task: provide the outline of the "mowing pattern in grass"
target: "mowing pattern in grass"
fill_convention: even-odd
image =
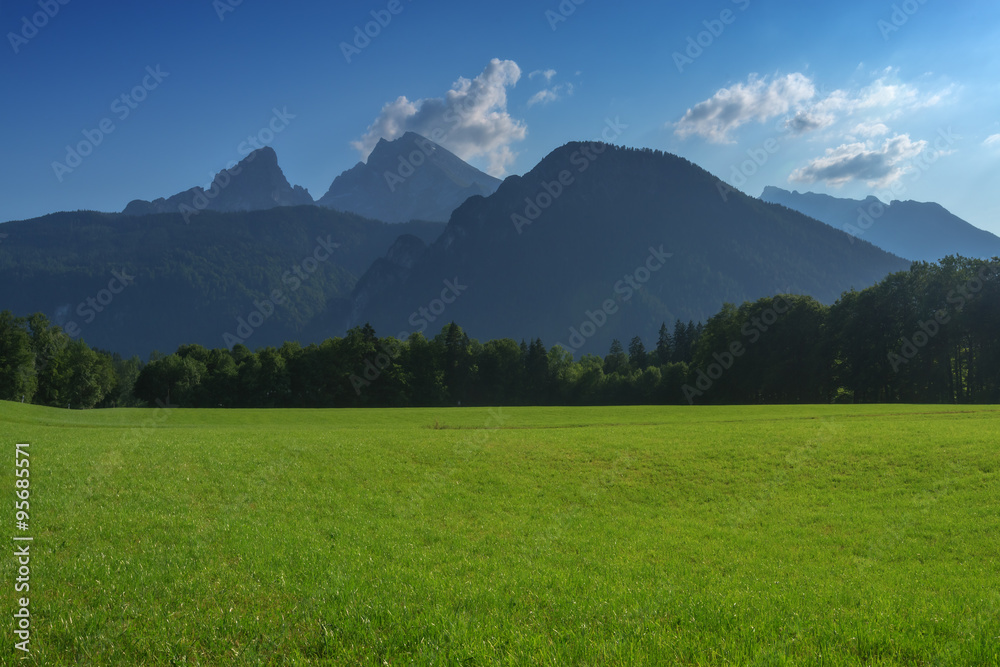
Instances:
[[[1,403],[6,494],[13,499],[13,443],[31,442],[33,651],[27,664],[364,664],[1000,665],[999,409],[913,406],[850,406],[314,411],[66,411]],[[14,558],[0,561],[4,608],[14,610]],[[9,664],[19,656],[10,630],[0,645],[0,663]],[[13,501],[4,519],[13,535]]]

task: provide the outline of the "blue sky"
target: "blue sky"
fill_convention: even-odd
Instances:
[[[443,128],[445,146],[494,175],[526,172],[552,149],[568,141],[598,138],[610,119],[622,127],[615,143],[660,149],[684,156],[756,197],[766,185],[852,197],[936,201],[978,226],[1000,234],[1000,205],[995,194],[1000,172],[1000,6],[996,2],[927,0],[820,3],[744,0],[686,3],[613,3],[597,0],[485,3],[410,0],[359,2],[184,0],[169,3],[9,0],[0,5],[0,75],[5,96],[0,185],[0,220],[21,219],[60,210],[120,210],[133,198],[151,199],[208,183],[216,172],[244,156],[249,136],[273,145],[287,178],[319,198],[338,174],[360,160],[380,136]],[[66,155],[82,143],[87,156]],[[366,28],[376,36],[354,40]]]

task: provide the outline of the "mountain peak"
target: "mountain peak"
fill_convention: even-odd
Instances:
[[[254,161],[260,161],[265,164],[276,167],[278,167],[277,154],[271,146],[266,145],[251,152],[247,157],[240,161],[240,164],[247,163]]]
[[[425,154],[425,157],[440,150],[447,152],[444,148],[432,141],[412,131],[408,131],[391,141],[381,137],[367,159],[367,164],[390,162],[401,156],[416,163],[422,161],[420,157],[413,156],[413,151],[419,151]],[[461,162],[460,158],[448,152],[456,160]]]
[[[202,210],[227,211],[250,210],[261,210],[281,206],[314,204],[313,199],[303,187],[290,185],[278,164],[276,152],[269,146],[264,146],[251,152],[234,167],[218,172],[208,189],[197,186],[167,198],[160,198],[153,201],[133,200],[122,210],[125,215],[141,215],[182,212],[186,214],[186,219]]]
[[[476,195],[488,196],[497,190],[500,181],[471,166],[440,145],[414,132],[407,132],[392,140],[380,139],[365,162],[361,162],[338,176],[317,204],[387,222],[395,223],[418,219],[445,223],[457,207],[470,197]]]
[[[779,293],[803,293],[830,304],[849,288],[870,285],[892,271],[906,269],[909,263],[865,243],[850,243],[849,236],[791,210],[777,209],[740,193],[720,198],[720,181],[705,170],[680,157],[658,151],[575,141],[554,150],[523,176],[508,178],[490,197],[472,197],[455,210],[444,232],[426,251],[406,253],[407,265],[388,259],[373,265],[354,287],[348,326],[369,321],[378,331],[413,331],[408,314],[446,281],[470,286],[476,297],[458,298],[448,305],[447,319],[457,321],[469,335],[480,339],[521,338],[526,330],[550,343],[560,342],[573,353],[605,351],[613,338],[626,339],[661,322],[706,320],[728,302],[749,301]],[[404,255],[398,247],[390,255]]]
[[[938,203],[894,200],[887,204],[871,194],[862,201],[809,192],[798,193],[767,186],[761,196],[762,200],[788,207],[878,246],[899,256],[921,261],[937,261],[948,255],[956,254],[968,257],[987,259],[1000,254],[1000,238],[955,216]]]
[[[770,197],[793,194],[798,195],[798,191],[790,191],[769,185],[764,187],[763,191],[759,198],[763,200],[768,201]]]

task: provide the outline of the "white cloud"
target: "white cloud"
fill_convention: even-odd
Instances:
[[[803,134],[808,132],[825,128],[833,124],[836,120],[835,115],[814,109],[799,110],[794,116],[785,122],[785,127],[794,134]]]
[[[885,78],[880,78],[860,91],[856,98],[850,101],[850,110],[880,107],[888,108],[912,106],[919,101],[919,95],[917,90],[911,86],[904,84],[891,84],[886,82]]]
[[[530,107],[539,103],[545,104],[557,100],[559,96],[553,91],[548,89],[544,89],[534,94],[528,101],[526,106]]]
[[[868,139],[886,135],[890,133],[890,128],[881,122],[865,122],[857,124],[850,132],[850,135]]]
[[[546,104],[558,100],[563,94],[567,95],[572,95],[574,89],[571,83],[557,85],[549,89],[544,89],[536,93],[528,100],[527,105],[529,107],[539,103]]]
[[[983,146],[990,148],[1000,148],[1000,134],[993,134],[983,141]]]
[[[889,130],[880,120],[900,117],[903,113],[937,105],[955,90],[953,85],[928,95],[912,85],[890,81],[895,72],[886,69],[868,86],[852,91],[838,89],[818,97],[812,80],[802,73],[793,73],[775,79],[768,84],[767,79],[751,74],[746,84],[740,83],[720,90],[712,97],[692,107],[675,126],[675,133],[682,138],[695,134],[717,143],[733,142],[731,133],[742,125],[754,121],[763,123],[775,117],[786,116],[783,126],[792,134],[797,135],[828,128],[851,116],[868,119],[856,126],[854,133],[867,138],[888,134]],[[862,126],[870,126],[870,130],[885,129],[878,134],[865,134],[856,129]]]
[[[507,109],[507,88],[515,86],[521,75],[521,70],[514,61],[494,58],[474,80],[459,78],[443,98],[428,98],[411,101],[403,95],[384,106],[379,115],[361,138],[351,144],[365,160],[381,138],[392,140],[411,130],[435,141],[465,160],[485,155],[490,165],[490,174],[501,177],[516,155],[510,149],[510,144],[524,139],[527,132],[525,122],[512,118]]]
[[[512,152],[508,146],[503,146],[498,149],[493,151],[489,155],[489,163],[487,169],[487,173],[499,177],[507,172],[507,170],[513,163],[516,157],[516,153]]]
[[[807,183],[822,181],[829,185],[838,186],[853,181],[865,181],[869,186],[876,187],[886,186],[904,175],[910,168],[908,162],[917,157],[928,145],[924,140],[913,142],[908,134],[902,134],[884,140],[880,146],[876,146],[871,141],[846,144],[827,150],[824,156],[813,159],[805,166],[792,173],[789,180]]]
[[[556,70],[552,69],[548,69],[546,70],[535,70],[529,74],[529,80],[534,80],[538,76],[544,77],[547,82],[551,81],[553,77],[557,74]]]
[[[741,83],[719,90],[710,98],[687,110],[682,119],[675,124],[675,133],[683,138],[696,134],[716,143],[731,143],[730,132],[751,121],[763,122],[786,113],[815,97],[815,87],[809,78],[800,73],[794,73],[773,80],[768,85],[766,77],[760,78],[752,73],[746,84]]]

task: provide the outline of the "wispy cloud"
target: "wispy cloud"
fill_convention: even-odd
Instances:
[[[543,77],[547,82],[551,81],[553,77],[557,74],[557,71],[553,69],[549,69],[545,70],[538,70],[532,71],[529,75],[529,80],[533,80],[537,77]]]
[[[890,133],[890,128],[883,123],[877,122],[864,122],[856,125],[850,130],[849,137],[853,140],[856,136],[864,139],[868,139],[886,135]]]
[[[838,186],[854,181],[865,181],[869,186],[878,187],[885,186],[902,177],[910,168],[908,163],[918,156],[929,145],[925,140],[913,141],[908,134],[901,134],[884,140],[879,146],[870,141],[843,144],[835,148],[827,149],[825,155],[812,160],[805,166],[793,172],[788,180],[807,183],[821,181],[829,185]]]
[[[391,141],[409,130],[433,139],[465,160],[485,155],[489,163],[489,172],[495,176],[503,176],[516,155],[510,148],[511,143],[525,139],[527,127],[523,121],[513,118],[507,110],[507,89],[516,85],[521,76],[521,70],[514,61],[494,58],[475,79],[459,78],[444,97],[419,99],[412,101],[403,95],[384,106],[379,115],[359,140],[351,143],[365,160],[381,137]]]
[[[882,121],[898,118],[905,113],[937,105],[947,98],[955,88],[948,87],[933,93],[923,93],[913,85],[892,81],[895,74],[892,70],[883,70],[869,85],[853,90],[838,89],[820,96],[814,81],[802,73],[794,73],[770,79],[751,73],[746,83],[738,83],[718,91],[710,98],[695,105],[674,125],[676,134],[682,138],[699,136],[715,143],[733,143],[733,132],[742,126],[752,122],[762,123],[785,116],[783,127],[795,136],[825,129],[852,117],[857,128],[864,125],[874,129],[885,127],[884,135],[890,131]]]
[[[541,90],[536,93],[528,100],[527,105],[530,107],[540,103],[544,105],[556,101],[565,95],[569,96],[573,94],[574,87],[570,82],[563,84],[559,84],[551,88]]]
[[[983,146],[990,148],[995,148],[1000,149],[1000,134],[993,134],[985,139],[983,142]]]
[[[539,103],[545,104],[557,100],[558,96],[553,90],[544,89],[534,94],[528,101],[527,104],[530,107]]]
[[[763,122],[787,113],[815,96],[815,87],[809,78],[799,73],[793,73],[768,82],[766,77],[762,78],[752,74],[746,84],[740,83],[719,90],[710,98],[691,107],[675,125],[675,133],[682,138],[697,135],[717,143],[732,143],[731,132],[743,125],[752,121]]]
[[[796,135],[803,134],[828,127],[836,121],[836,117],[832,114],[815,108],[798,111],[793,117],[786,120],[784,126],[791,132]]]

